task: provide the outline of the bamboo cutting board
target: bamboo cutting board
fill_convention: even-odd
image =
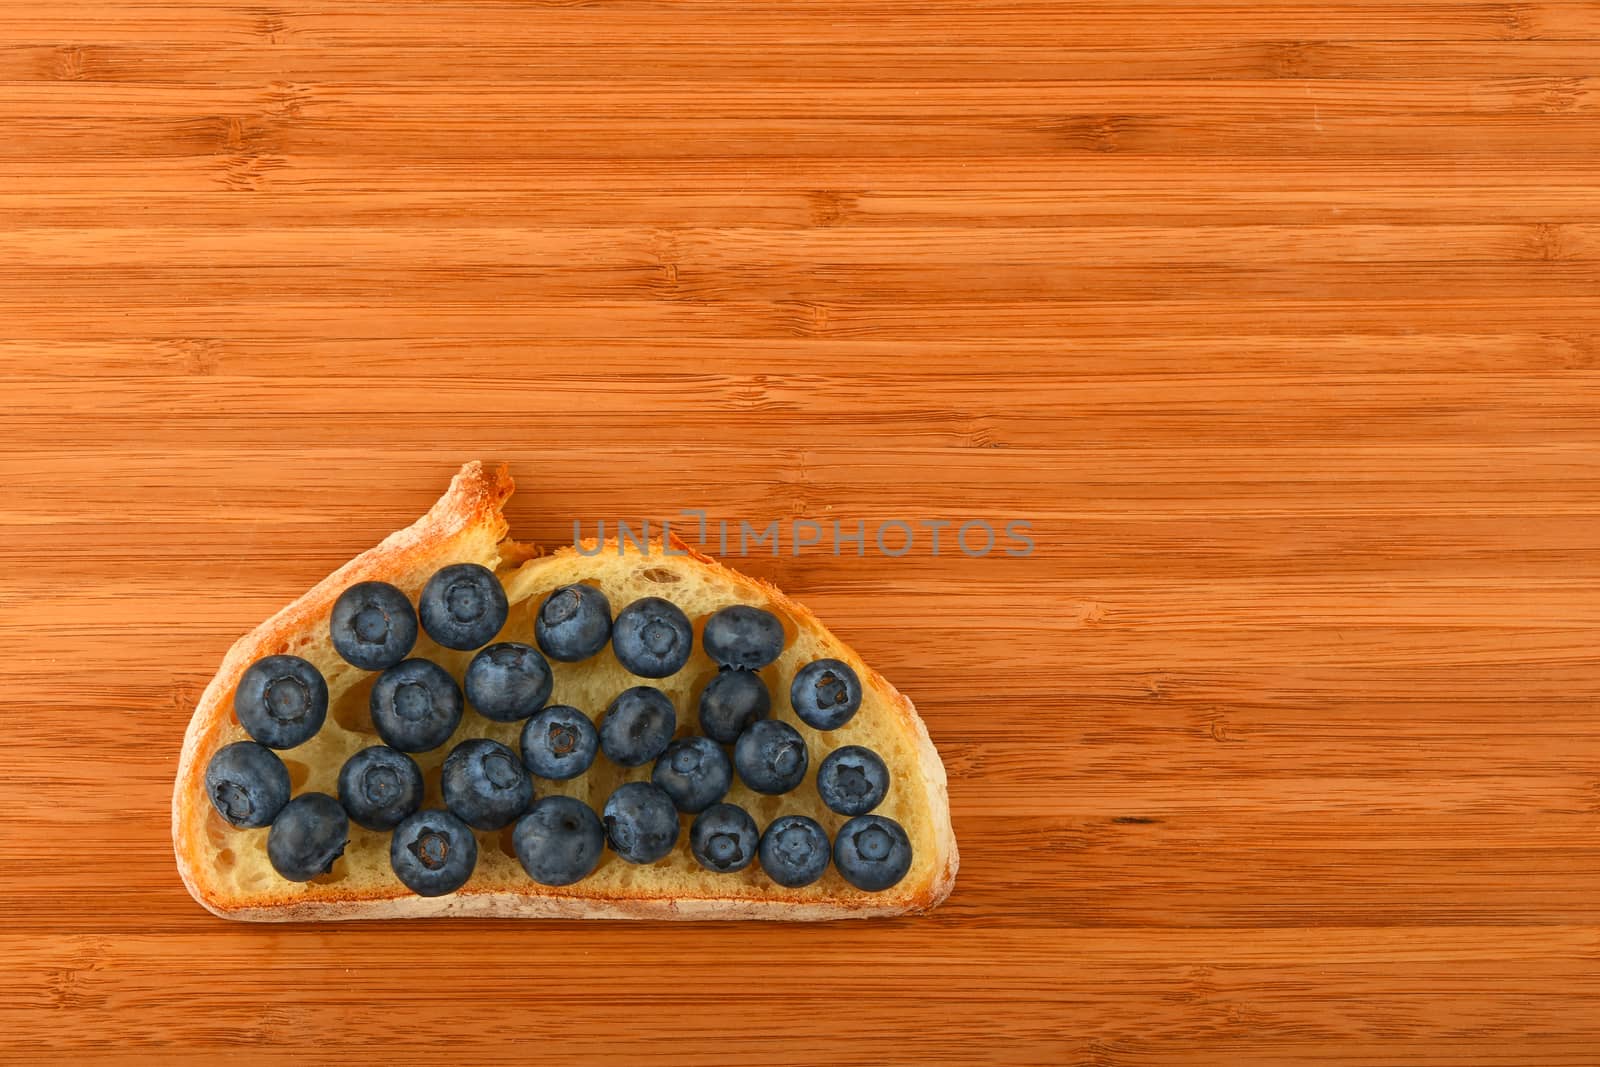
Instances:
[[[1600,348],[1599,8],[1565,0],[917,2],[367,0],[0,3],[0,667],[6,815],[0,819],[0,1058],[13,1062],[413,1062],[1251,1064],[1600,1064]],[[216,921],[182,891],[169,850],[167,804],[180,738],[196,697],[231,641],[354,553],[414,517],[466,458],[506,459],[521,484],[508,512],[519,535],[556,545],[582,523],[705,510],[713,521],[1031,521],[1032,555],[829,550],[728,560],[799,597],[916,700],[946,761],[963,866],[951,901],[927,919],[813,926],[457,922],[265,928]]]

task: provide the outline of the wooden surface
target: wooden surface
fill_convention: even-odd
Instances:
[[[1576,2],[917,2],[275,3],[17,0],[0,5],[0,670],[7,813],[0,820],[0,1057],[10,1061],[574,1062],[820,1064],[944,1063],[1563,1065],[1600,1063],[1600,287],[1600,7]],[[459,461],[509,459],[522,486],[509,511],[521,535],[559,542],[572,524],[705,508],[717,519],[1031,518],[1039,550],[1030,558],[800,556],[733,561],[799,596],[916,699],[947,762],[964,867],[950,903],[926,920],[808,927],[448,923],[270,929],[215,921],[182,891],[169,852],[166,806],[181,734],[197,694],[234,637],[430,502]]]

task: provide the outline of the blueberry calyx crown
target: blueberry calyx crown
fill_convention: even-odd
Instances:
[[[450,842],[446,836],[434,830],[425,830],[407,847],[421,864],[430,870],[437,870],[442,868],[448,863],[450,851]]]

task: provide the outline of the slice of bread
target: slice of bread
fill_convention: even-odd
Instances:
[[[173,797],[173,838],[180,876],[196,900],[218,916],[259,922],[465,915],[585,918],[818,920],[892,915],[931,908],[950,894],[958,864],[943,765],[910,701],[796,603],[767,583],[742,576],[677,541],[642,552],[636,546],[589,542],[542,556],[507,537],[501,507],[513,488],[507,470],[472,462],[462,468],[443,497],[421,519],[350,562],[234,644],[201,696],[185,737]],[[701,649],[699,632],[706,615],[732,603],[760,606],[782,619],[788,640],[780,658],[761,672],[773,694],[773,715],[797,727],[809,746],[810,768],[802,785],[781,798],[756,794],[736,779],[727,801],[744,807],[762,828],[780,814],[808,814],[834,835],[846,819],[825,808],[815,790],[816,767],[829,750],[853,743],[878,751],[891,772],[891,790],[876,812],[900,822],[914,847],[911,869],[899,884],[876,894],[855,889],[831,866],[817,883],[796,890],[779,887],[754,864],[739,873],[719,874],[700,868],[687,849],[687,823],[673,852],[655,864],[633,865],[608,850],[593,874],[574,885],[551,889],[529,879],[511,849],[511,831],[478,832],[480,860],[469,882],[457,892],[431,899],[414,895],[393,875],[388,858],[389,835],[351,824],[349,846],[330,872],[308,883],[287,882],[272,869],[266,854],[267,829],[234,829],[215,812],[204,786],[205,767],[219,747],[247,737],[231,709],[235,687],[246,667],[263,656],[292,652],[321,670],[331,693],[327,720],[314,739],[280,754],[290,770],[294,793],[317,791],[335,795],[338,770],[353,752],[378,742],[366,705],[375,674],[350,666],[335,651],[329,637],[329,614],[340,592],[358,581],[381,580],[397,586],[415,601],[426,580],[443,565],[480,562],[500,575],[512,608],[498,639],[532,643],[532,621],[546,594],[560,586],[582,581],[600,587],[616,610],[645,595],[676,602],[696,625],[695,653],[682,671],[661,680],[641,680],[625,672],[609,646],[577,665],[551,661],[555,686],[549,702],[574,705],[596,718],[619,691],[642,682],[664,689],[678,710],[678,736],[698,732],[697,695],[717,669]],[[825,656],[845,661],[862,679],[860,711],[843,728],[823,733],[801,723],[788,702],[789,682],[800,665]],[[492,737],[517,749],[521,724],[492,722],[469,707],[456,734],[442,747],[414,755],[426,775],[425,807],[440,807],[439,768],[451,748],[468,737]],[[601,756],[587,773],[567,783],[535,779],[537,796],[559,793],[578,797],[599,811],[611,791],[624,781],[649,780],[651,767],[621,768]],[[443,665],[459,681],[473,653],[443,649],[422,633],[412,654]]]

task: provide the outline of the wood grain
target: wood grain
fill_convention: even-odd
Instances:
[[[1598,8],[1565,0],[934,2],[923,0],[241,3],[0,3],[0,722],[10,772],[0,844],[8,926],[0,936],[0,1059],[12,1062],[484,1062],[515,1053],[571,1062],[1571,1065],[1600,1063],[1600,374],[1600,88]],[[178,884],[167,838],[167,799],[183,727],[201,687],[234,637],[431,501],[460,460],[507,459],[522,485],[508,512],[521,535],[555,543],[582,522],[706,509],[715,520],[1031,519],[1032,557],[789,555],[731,560],[801,597],[917,701],[948,764],[964,866],[953,898],[925,920],[819,927],[460,923],[252,929],[212,920]]]

